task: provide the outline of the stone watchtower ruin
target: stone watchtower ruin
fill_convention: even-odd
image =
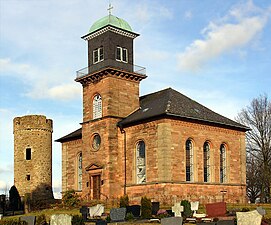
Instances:
[[[52,143],[53,121],[42,115],[26,115],[28,116],[17,117],[13,119],[14,133],[14,184],[19,192],[20,196],[25,196],[26,193],[30,193],[33,199],[38,200],[36,199],[43,200],[53,198],[52,187]]]

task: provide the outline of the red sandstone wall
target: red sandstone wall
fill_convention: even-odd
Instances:
[[[175,198],[187,198],[197,200],[204,202],[211,202],[222,198],[221,190],[227,190],[227,194],[224,199],[230,202],[246,202],[245,191],[245,182],[246,178],[245,171],[245,133],[228,129],[173,120],[164,119],[157,121],[126,128],[127,136],[127,165],[132,165],[127,168],[127,180],[128,186],[127,190],[131,199],[138,200],[141,195],[148,194],[152,198],[163,198],[163,196],[172,196]],[[138,140],[144,140],[146,145],[147,175],[147,185],[136,185],[135,172],[135,147]],[[194,153],[194,181],[189,183],[185,182],[185,143],[188,138],[193,139]],[[205,141],[209,141],[211,148],[211,179],[209,183],[203,183],[203,145]],[[227,180],[226,184],[219,184],[219,151],[221,143],[225,143],[227,147]],[[152,189],[157,187],[158,190]],[[171,182],[174,184],[166,184]],[[146,190],[150,188],[150,191]]]
[[[76,169],[77,165],[77,158],[78,154],[82,151],[82,139],[77,139],[79,140],[75,140],[67,142],[62,143],[62,192],[64,192],[70,190],[78,190],[77,183],[77,173]]]

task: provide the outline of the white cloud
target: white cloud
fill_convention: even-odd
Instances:
[[[10,58],[0,58],[0,73],[3,76],[10,76],[15,77],[23,82],[30,87],[28,92],[23,94],[34,99],[45,99],[64,100],[69,100],[79,98],[81,94],[81,89],[80,85],[71,80],[69,83],[60,83],[63,76],[61,71],[43,71],[28,64],[20,63],[13,62]],[[57,76],[54,74],[60,74]]]
[[[256,38],[258,34],[262,31],[267,21],[268,17],[270,13],[268,10],[265,12],[258,9],[254,6],[252,2],[248,2],[245,6],[241,5],[232,9],[227,16],[226,16],[219,21],[214,21],[210,22],[208,26],[203,29],[204,38],[196,40],[191,44],[187,47],[185,51],[177,56],[178,64],[179,68],[186,70],[196,71],[202,68],[206,63],[215,58],[225,53],[233,50],[238,49],[246,45]]]

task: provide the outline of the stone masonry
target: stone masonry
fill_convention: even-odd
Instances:
[[[24,196],[26,193],[30,193],[35,200],[40,199],[49,199],[53,198],[52,189],[52,141],[53,123],[51,119],[46,119],[46,117],[41,115],[28,115],[26,116],[14,118],[13,122],[14,130],[14,183],[19,192],[20,196]]]

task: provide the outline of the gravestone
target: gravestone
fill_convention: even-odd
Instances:
[[[157,213],[160,207],[160,203],[158,202],[152,202],[152,215],[157,215]]]
[[[256,209],[260,215],[265,216],[266,214],[266,210],[261,207],[257,207]]]
[[[92,218],[97,217],[101,217],[101,216],[104,212],[104,206],[101,204],[96,204],[98,205],[94,206],[88,208],[90,217]]]
[[[172,212],[174,212],[174,216],[177,217],[182,217],[182,214],[180,214],[184,211],[184,207],[180,204],[180,202],[177,203],[176,202],[172,208]]]
[[[191,204],[191,210],[193,211],[197,211],[199,207],[199,201],[195,201],[197,202],[193,202],[189,203]]]
[[[83,206],[80,208],[80,212],[82,215],[82,217],[84,221],[87,221],[88,213],[89,215],[89,210],[87,206]]]
[[[234,220],[220,220],[216,222],[216,225],[235,225]]]
[[[254,211],[244,212],[236,212],[237,220],[237,224],[248,225],[261,225],[262,217],[263,216],[259,214],[257,210],[252,210]]]
[[[141,207],[140,205],[130,205],[132,206],[128,206],[126,207],[127,211],[127,215],[129,213],[132,213],[135,218],[140,217],[140,213]]]
[[[28,225],[35,225],[36,219],[36,217],[34,216],[23,216],[19,218],[21,219],[19,220],[27,222]]]
[[[212,203],[206,204],[206,212],[209,218],[210,217],[218,217],[222,216],[220,217],[226,216],[226,203],[224,202],[220,202],[216,203]]]
[[[72,225],[72,216],[65,214],[54,214],[53,216],[52,214],[50,221],[50,225]]]
[[[161,221],[161,225],[182,225],[183,219],[182,217],[169,217],[167,218],[162,218]]]
[[[110,210],[110,217],[112,222],[116,222],[123,221],[125,220],[126,212],[126,208],[114,208]]]

